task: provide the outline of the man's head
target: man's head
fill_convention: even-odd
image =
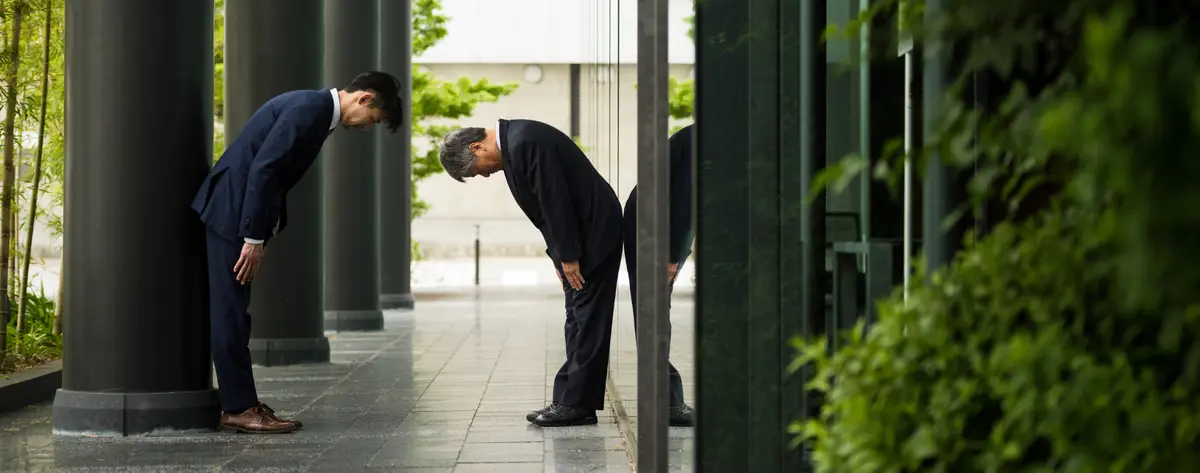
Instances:
[[[397,78],[388,73],[376,71],[369,71],[358,75],[341,92],[341,124],[345,127],[364,129],[376,124],[383,123],[393,134],[401,124],[403,117],[403,104],[398,96],[400,83]]]
[[[478,176],[487,177],[492,174],[503,170],[502,156],[496,141],[496,130],[475,127],[457,129],[450,132],[444,137],[440,150],[440,160],[445,171],[453,178],[464,183],[466,178]]]

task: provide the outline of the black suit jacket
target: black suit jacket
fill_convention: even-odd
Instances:
[[[693,135],[694,123],[678,131],[669,138],[670,173],[669,180],[669,248],[670,262],[678,263],[685,261],[690,254],[692,219],[692,199]],[[636,206],[637,186],[634,186],[627,201]],[[630,211],[636,211],[635,207]]]
[[[672,262],[683,262],[690,253],[692,222],[692,196],[693,136],[694,123],[678,131],[669,138],[670,167],[669,222],[670,230],[669,251],[673,258]]]
[[[232,241],[239,241],[244,238],[269,240],[277,223],[279,232],[287,226],[286,195],[313,163],[330,132],[335,103],[328,89],[287,92],[271,99],[253,114],[235,141],[229,145],[196,194],[191,206],[205,224],[221,236]]]
[[[548,247],[548,254],[556,261],[578,261],[585,272],[594,268],[614,251],[620,251],[622,240],[622,220],[620,204],[614,191],[570,137],[551,126],[532,120],[500,120],[498,133],[500,139],[504,173],[509,187],[517,203],[530,220],[541,232]]]

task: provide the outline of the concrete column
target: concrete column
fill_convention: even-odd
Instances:
[[[341,331],[354,330],[382,330],[383,318],[380,308],[379,256],[377,132],[365,132],[340,128],[328,138],[321,161],[324,167],[325,199],[325,329]],[[378,5],[376,0],[341,0],[336,2],[325,2],[325,82],[339,86],[347,85],[357,74],[378,68]]]
[[[250,312],[253,318],[250,351],[255,364],[272,365],[329,362],[330,345],[323,332],[324,299],[323,295],[322,218],[322,168],[318,165],[312,167],[288,194],[289,215],[294,215],[286,231],[270,242],[267,255],[253,285]],[[278,94],[296,89],[315,89],[323,87],[322,60],[323,1],[319,0],[226,0],[225,81],[225,137],[227,145],[235,140],[244,125],[261,105]]]
[[[411,309],[415,306],[411,288],[411,223],[412,189],[411,169],[412,165],[411,146],[412,117],[411,113],[412,31],[411,1],[380,1],[379,6],[379,68],[396,76],[401,82],[399,97],[404,107],[403,123],[395,134],[379,133],[379,176],[380,280],[380,306],[385,309]]]
[[[206,264],[203,226],[188,205],[210,168],[212,141],[212,0],[67,0],[67,116],[65,250],[73,260],[65,269],[63,303],[74,312],[66,318],[63,386],[54,399],[53,426],[57,434],[131,435],[160,430],[216,429],[219,419],[219,403],[211,382]],[[134,21],[130,18],[146,19],[150,11],[154,21]]]

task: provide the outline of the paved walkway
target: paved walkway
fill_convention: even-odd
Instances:
[[[334,351],[332,364],[255,369],[261,398],[282,414],[303,419],[306,429],[290,435],[260,436],[225,433],[167,434],[126,438],[54,438],[50,432],[50,407],[46,403],[0,417],[0,472],[42,471],[241,471],[252,472],[297,471],[391,471],[421,473],[624,472],[632,471],[613,413],[602,413],[600,425],[542,430],[525,422],[524,413],[547,403],[552,377],[563,358],[561,296],[554,288],[504,288],[485,292],[486,304],[469,299],[420,300],[416,312],[388,313],[386,332],[330,334]],[[681,463],[678,471],[690,471],[690,461],[677,453]],[[628,358],[629,350],[614,350],[614,358]],[[628,319],[628,310],[621,310],[621,320]],[[680,444],[678,450],[690,449],[690,444]],[[632,360],[617,360],[625,366]]]
[[[610,385],[616,392],[609,391],[620,403],[616,406],[623,411],[621,417],[625,422],[622,427],[628,430],[627,440],[634,443],[633,449],[636,453],[637,405],[637,360],[635,328],[628,307],[630,303],[626,299],[614,327],[614,339],[611,356]],[[669,359],[681,374],[685,402],[695,406],[694,385],[695,376],[694,355],[694,302],[678,294],[672,301],[671,317],[672,337]],[[690,428],[669,427],[668,462],[671,472],[692,472],[694,463],[694,430]]]

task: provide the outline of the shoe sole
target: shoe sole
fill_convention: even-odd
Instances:
[[[539,423],[534,420],[533,423],[541,427],[565,427],[576,426],[593,425],[598,424],[598,418],[593,416],[587,418],[563,422],[543,423]]]
[[[298,429],[293,428],[286,430],[274,430],[270,431],[258,430],[250,430],[242,427],[230,426],[222,426],[222,430],[232,430],[237,433],[248,434],[257,434],[262,435],[291,433]]]

